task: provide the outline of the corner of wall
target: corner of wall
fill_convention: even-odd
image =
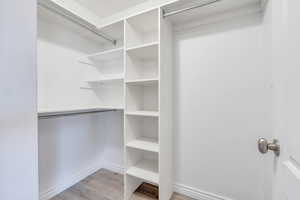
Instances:
[[[46,190],[42,191],[40,191],[40,196],[39,200],[48,200],[67,189],[77,183],[84,179],[90,175],[96,172],[102,168],[103,168],[103,163],[104,162],[100,161],[96,163],[95,163],[84,169],[75,173],[69,177],[65,179],[56,185],[54,185],[50,187]]]

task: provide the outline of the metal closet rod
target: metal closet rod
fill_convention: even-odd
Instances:
[[[221,1],[223,0],[215,0],[213,1],[212,1],[198,5],[193,6],[177,10],[168,12],[167,13],[164,9],[163,12],[163,16],[164,18],[179,14],[184,12],[198,8],[204,7]]]
[[[63,8],[58,5],[61,10],[53,8],[54,7],[49,6],[44,3],[40,2],[38,2],[38,6],[40,6],[49,10],[61,16],[78,25],[84,28],[106,40],[110,42],[114,45],[116,45],[117,41],[117,40],[110,37],[100,32],[97,28],[97,27],[76,15],[67,10]],[[74,16],[82,21],[84,22],[80,22],[79,20],[73,19],[75,18],[69,15],[74,15]],[[64,11],[61,11],[62,10]],[[69,14],[66,14],[67,13]]]
[[[115,109],[111,109],[107,110],[102,110],[86,111],[82,111],[67,113],[69,112],[63,113],[62,111],[62,113],[46,114],[39,114],[38,118],[41,119],[45,119],[57,117],[71,116],[76,115],[90,114],[97,113],[105,112],[118,111]]]

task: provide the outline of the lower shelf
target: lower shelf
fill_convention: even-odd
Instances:
[[[126,111],[125,113],[126,115],[141,116],[157,117],[159,116],[159,112],[157,111]]]
[[[105,77],[97,79],[85,80],[85,82],[90,83],[100,83],[104,84],[105,83],[120,82],[124,80],[124,76],[122,75],[115,75],[117,76]]]
[[[158,184],[159,184],[158,164],[158,161],[154,160],[149,160],[143,159],[145,160],[142,160],[135,165],[129,168],[126,173],[127,175],[134,176],[134,177],[142,179],[151,183]]]
[[[127,143],[126,146],[132,148],[139,149],[147,151],[156,152],[158,153],[159,152],[159,148],[158,141],[154,139],[148,138],[142,137],[144,138],[139,138],[134,140]]]

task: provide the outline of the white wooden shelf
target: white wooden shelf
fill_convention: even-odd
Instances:
[[[157,42],[153,42],[155,43],[150,43],[133,47],[134,48],[129,48],[127,49],[127,53],[128,55],[140,60],[145,59],[145,60],[156,59],[158,58],[158,46],[159,46]]]
[[[107,76],[97,79],[85,80],[85,82],[92,83],[104,83],[117,82],[124,81],[124,74],[120,74],[116,75]]]
[[[104,62],[113,60],[118,59],[122,59],[123,57],[123,48],[117,48],[115,49],[111,49],[109,50],[96,53],[85,56],[78,59],[79,62],[87,64],[92,64],[91,60],[93,61]]]
[[[158,164],[158,161],[154,160],[150,160],[144,159],[140,161],[135,165],[129,168],[126,173],[127,174],[131,176],[142,179],[155,184],[159,184]]]
[[[99,80],[93,80],[91,81],[86,81],[86,85],[81,86],[80,89],[89,90],[97,90],[106,88],[107,90],[110,89],[113,93],[111,86],[114,86],[117,85],[112,83],[116,83],[121,82],[121,80],[109,80],[105,81]],[[117,84],[121,86],[123,85],[119,84]],[[110,87],[109,89],[108,87],[109,85]]]
[[[158,41],[154,41],[154,42],[145,43],[145,44],[138,45],[131,47],[130,47],[125,50],[129,51],[132,51],[139,50],[155,46],[158,46],[159,44],[159,42]]]
[[[159,112],[157,111],[126,111],[125,114],[127,115],[142,116],[157,117],[159,116]]]
[[[126,84],[135,85],[148,85],[157,84],[158,82],[158,78],[155,78],[151,79],[142,79],[126,80],[125,82]]]
[[[157,139],[148,138],[142,137],[129,142],[125,145],[128,147],[142,150],[154,152],[158,153],[159,151],[159,145]]]
[[[84,82],[82,86],[81,85],[81,89],[95,89],[99,88],[103,85],[105,84],[106,85],[119,84],[123,84],[124,80],[124,74],[117,74],[113,75],[108,75],[98,78],[86,80],[82,81]]]

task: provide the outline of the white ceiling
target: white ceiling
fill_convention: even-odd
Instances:
[[[88,9],[93,13],[102,18],[110,16],[126,9],[147,1],[148,0],[74,0],[77,2],[82,6]]]

